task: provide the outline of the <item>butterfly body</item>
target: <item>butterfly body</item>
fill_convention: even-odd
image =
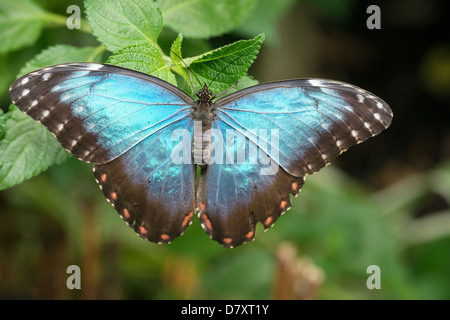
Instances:
[[[198,93],[196,100],[174,86],[160,79],[138,72],[110,65],[90,63],[72,63],[44,68],[25,75],[14,82],[10,89],[11,98],[18,108],[46,126],[56,137],[63,147],[83,161],[94,163],[94,175],[107,200],[111,203],[124,221],[141,237],[157,243],[169,243],[184,232],[196,212],[204,229],[210,237],[227,247],[233,247],[254,239],[256,223],[261,222],[266,229],[272,226],[278,217],[290,208],[290,194],[296,196],[300,191],[306,176],[319,170],[348,148],[377,134],[389,126],[393,115],[390,108],[383,100],[358,87],[338,81],[315,79],[300,79],[263,84],[241,90],[213,102],[212,93],[206,84]],[[196,165],[202,168],[200,177],[197,182]]]
[[[197,95],[198,99],[193,106],[194,132],[192,144],[192,152],[194,163],[199,165],[204,166],[210,161],[212,148],[212,138],[211,125],[215,115],[213,108],[212,93],[206,84],[204,84],[203,88],[198,91]]]

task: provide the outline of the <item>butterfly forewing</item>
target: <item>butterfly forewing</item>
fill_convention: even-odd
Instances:
[[[224,122],[236,130],[255,128],[274,129],[279,131],[279,146],[270,150],[267,154],[279,157],[279,165],[292,175],[299,177],[314,173],[334,159],[338,155],[353,145],[361,142],[385,129],[391,123],[392,113],[388,105],[379,98],[368,92],[355,86],[341,82],[328,80],[308,80],[304,79],[278,82],[259,85],[236,92],[216,102],[217,114],[220,122]],[[264,141],[263,137],[257,136],[258,141]]]
[[[63,147],[85,162],[105,163],[119,156],[159,130],[189,115],[193,100],[185,93],[164,81],[145,74],[110,65],[87,63],[59,65],[38,70],[19,78],[11,87],[10,92],[12,100],[19,108],[44,125],[55,135]]]

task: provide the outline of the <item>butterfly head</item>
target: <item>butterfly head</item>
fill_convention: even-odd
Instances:
[[[212,92],[213,91],[209,90],[208,85],[205,83],[203,87],[198,91],[197,96],[201,102],[208,102],[211,100]]]

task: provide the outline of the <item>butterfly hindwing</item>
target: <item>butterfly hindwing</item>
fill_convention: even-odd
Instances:
[[[257,150],[256,144],[222,121],[213,121],[212,126],[214,137],[213,148],[215,162],[208,165],[202,170],[197,195],[197,208],[199,212],[199,218],[205,231],[215,240],[227,247],[234,247],[254,239],[256,222],[261,222],[265,228],[271,227],[279,216],[291,207],[289,194],[297,195],[304,182],[304,177],[295,177],[287,173],[275,163],[268,161],[262,164],[255,161],[255,152],[261,152],[260,157],[267,158],[267,154],[261,150]],[[227,145],[227,131],[236,136],[235,143]],[[247,154],[244,159],[238,160],[239,152]]]
[[[138,235],[153,242],[162,243],[169,243],[176,237],[180,236],[191,222],[194,213],[195,167],[192,163],[182,164],[176,164],[172,159],[172,155],[179,141],[172,139],[173,130],[180,129],[191,133],[193,129],[193,121],[189,118],[185,118],[175,124],[161,130],[144,140],[136,147],[131,149],[119,157],[108,163],[94,166],[94,173],[95,177],[107,199],[115,208],[126,223],[135,230]]]
[[[193,100],[184,92],[164,81],[146,74],[110,65],[94,63],[72,63],[44,68],[25,75],[14,82],[10,90],[12,101],[23,111],[46,126],[56,137],[63,146],[81,160],[96,164],[105,163],[114,159],[160,129],[189,115]]]

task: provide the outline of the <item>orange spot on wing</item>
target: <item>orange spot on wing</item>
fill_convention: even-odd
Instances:
[[[105,182],[106,180],[107,175],[104,173],[103,173],[100,178],[102,182]]]
[[[128,210],[125,208],[123,211],[124,216],[125,216],[128,220],[131,216]]]
[[[111,192],[111,199],[116,200],[117,200],[117,195],[114,191],[112,194]]]
[[[268,217],[265,221],[264,224],[265,226],[269,226],[273,220],[273,218],[272,217]]]
[[[144,226],[140,225],[142,226],[139,226],[139,229],[142,234],[146,234],[147,232],[147,231]]]
[[[249,239],[253,237],[254,233],[253,229],[252,231],[250,231],[244,236],[248,239]]]
[[[207,229],[210,230],[212,229],[211,221],[210,221],[206,215],[207,214],[204,214],[201,216],[203,221],[206,226]]]
[[[232,240],[231,238],[224,238],[223,241],[224,243],[229,244],[233,241]]]
[[[189,212],[188,216],[187,214],[182,223],[182,225],[183,228],[186,227],[193,215],[193,214],[192,210],[191,212]]]
[[[280,208],[285,208],[287,204],[287,201],[282,201],[280,205]]]
[[[168,240],[170,238],[169,235],[165,234],[162,234],[161,237],[162,240]]]
[[[298,183],[294,182],[293,184],[292,182],[292,191],[296,191],[298,187]]]

